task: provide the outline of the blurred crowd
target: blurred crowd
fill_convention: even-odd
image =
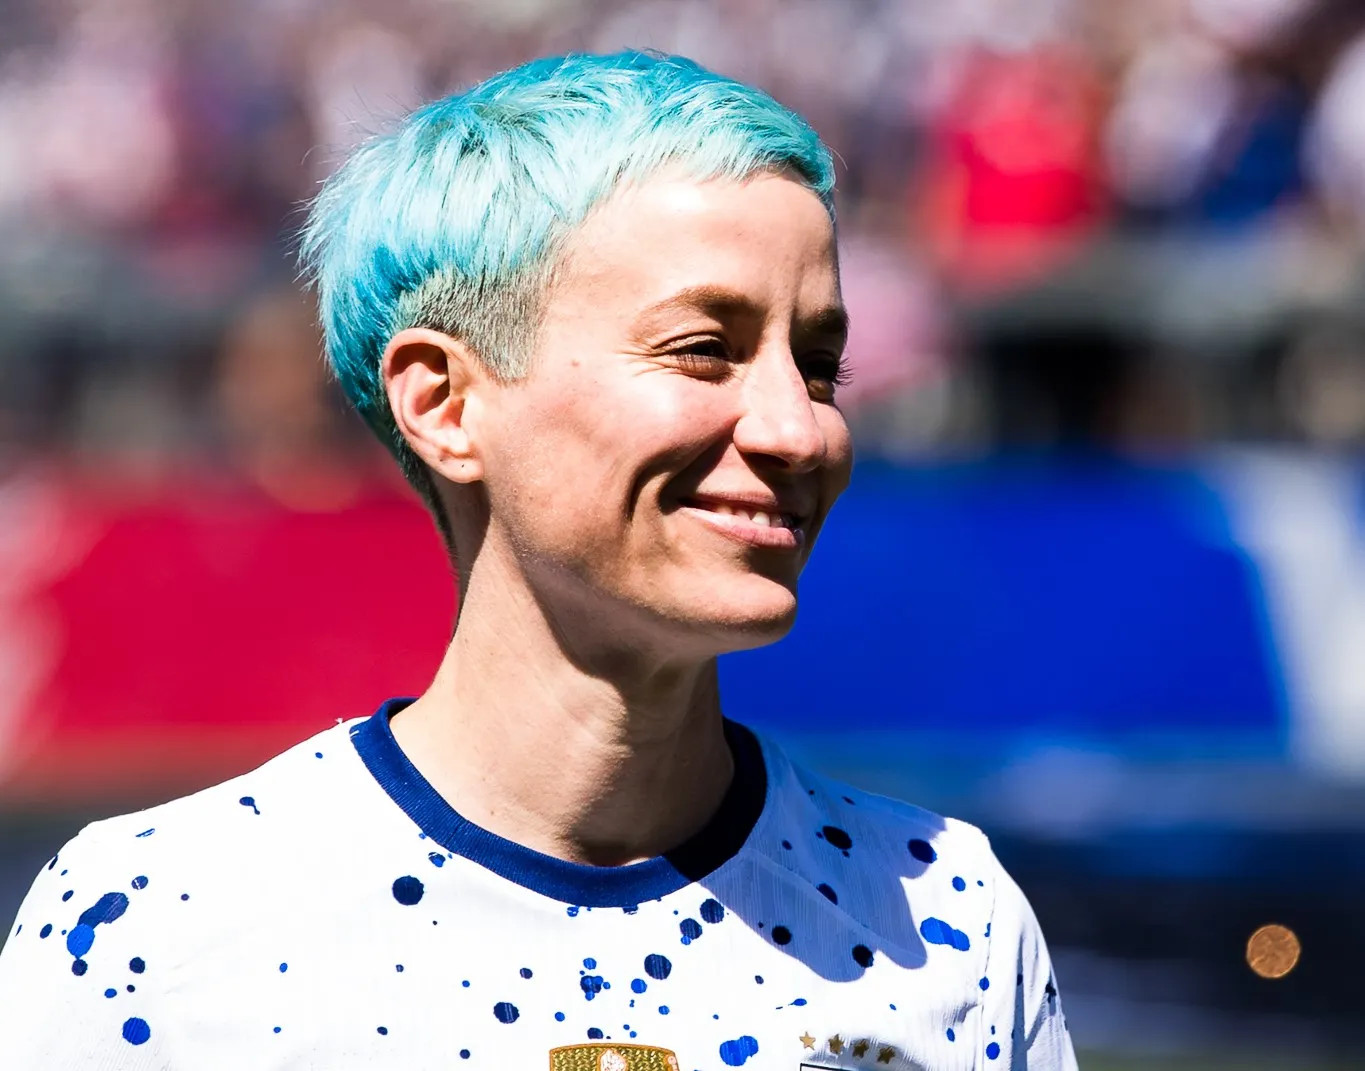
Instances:
[[[855,325],[844,405],[866,450],[900,458],[1004,446],[1163,452],[1216,441],[1288,442],[1349,449],[1365,441],[1365,5],[1355,0],[405,0],[0,0],[0,450],[218,458],[269,475],[305,458],[351,456],[361,437],[324,374],[312,312],[297,285],[292,242],[308,198],[349,148],[419,103],[541,53],[645,47],[680,53],[765,88],[809,118],[838,154],[844,285]]]

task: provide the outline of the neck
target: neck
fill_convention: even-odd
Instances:
[[[458,628],[430,689],[393,719],[393,733],[409,759],[459,814],[497,835],[555,858],[594,865],[621,865],[663,854],[701,829],[719,806],[733,776],[733,760],[724,738],[714,657],[681,665],[623,655],[619,644],[603,642],[597,655],[585,649],[582,623],[601,615],[579,610],[576,629],[559,629],[534,598],[467,579]]]

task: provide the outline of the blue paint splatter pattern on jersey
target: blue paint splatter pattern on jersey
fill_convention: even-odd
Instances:
[[[946,1063],[965,1047],[992,1066],[1026,1065],[1033,1071],[1074,1071],[1054,973],[1025,902],[972,828],[834,785],[797,769],[772,748],[764,752],[768,783],[763,812],[722,865],[665,889],[588,878],[560,889],[565,867],[528,852],[510,876],[481,860],[491,834],[462,824],[418,826],[392,790],[377,784],[338,726],[236,782],[142,814],[99,824],[58,852],[40,873],[0,958],[0,1005],[18,1010],[20,1057],[66,1045],[118,1066],[121,1052],[187,1052],[186,1062],[222,1063],[225,1052],[194,1052],[192,1019],[210,1020],[235,1066],[276,1066],[289,1059],[360,1068],[459,1062],[476,1070],[543,1065],[556,1047],[638,1044],[678,1053],[681,1071],[810,1064],[904,1071],[911,1051]],[[104,1022],[99,1037],[74,1035],[63,1023]],[[650,860],[640,871],[670,873]],[[1015,972],[1016,987],[997,984]]]

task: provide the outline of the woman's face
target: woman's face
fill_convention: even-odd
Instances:
[[[567,626],[609,630],[626,644],[649,642],[656,631],[668,650],[707,655],[772,642],[794,622],[798,578],[825,517],[849,479],[852,455],[848,428],[834,401],[847,325],[840,296],[834,228],[819,198],[793,180],[773,174],[742,182],[663,176],[615,195],[576,232],[549,293],[529,372],[515,383],[497,386],[488,400],[481,450],[491,521],[481,553],[508,554],[538,600]]]

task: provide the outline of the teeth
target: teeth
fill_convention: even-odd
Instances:
[[[797,519],[794,515],[763,510],[757,510],[721,502],[715,502],[708,507],[710,511],[718,515],[731,516],[742,519],[761,527],[778,527],[794,529],[798,526]]]

